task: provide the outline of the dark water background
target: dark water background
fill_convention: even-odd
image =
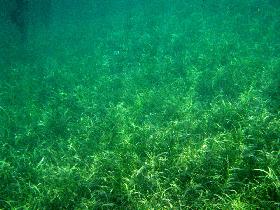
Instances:
[[[158,0],[91,0],[1,0],[0,6],[0,209],[207,209],[280,209],[280,117],[280,0],[219,1],[211,0],[184,1]]]

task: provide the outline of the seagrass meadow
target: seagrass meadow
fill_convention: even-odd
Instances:
[[[276,0],[130,0],[65,0],[25,1],[2,0],[0,6],[0,209],[138,209],[280,209],[280,1]]]

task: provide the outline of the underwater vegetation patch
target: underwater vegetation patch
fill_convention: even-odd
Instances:
[[[219,1],[208,0],[194,1],[145,0],[121,1],[65,1],[46,0],[43,5],[41,1],[7,0],[1,2],[0,33],[0,56],[0,209],[280,209],[280,201],[280,38],[280,8],[277,0]]]

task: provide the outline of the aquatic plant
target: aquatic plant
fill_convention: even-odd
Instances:
[[[13,53],[5,55],[6,62],[0,65],[6,70],[0,85],[0,209],[194,209],[279,209],[280,191],[280,162],[279,73],[278,45],[274,45],[280,36],[274,25],[279,19],[279,9],[264,2],[260,16],[254,9],[255,0],[231,2],[224,0],[217,5],[216,1],[205,1],[203,8],[200,1],[185,3],[175,1],[167,14],[159,10],[151,14],[158,3],[131,6],[122,13],[108,14],[104,23],[81,19],[79,24],[56,25],[47,40],[41,33],[31,35],[28,46],[32,56],[24,59],[15,59],[22,52],[15,47]]]

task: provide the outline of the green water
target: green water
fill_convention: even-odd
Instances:
[[[3,0],[0,4],[0,189],[0,209],[241,209],[280,209],[280,2],[276,0],[187,0],[183,1],[175,0],[59,0],[29,0],[25,11],[19,10],[15,0]],[[17,10],[17,17],[12,19],[10,14]]]

